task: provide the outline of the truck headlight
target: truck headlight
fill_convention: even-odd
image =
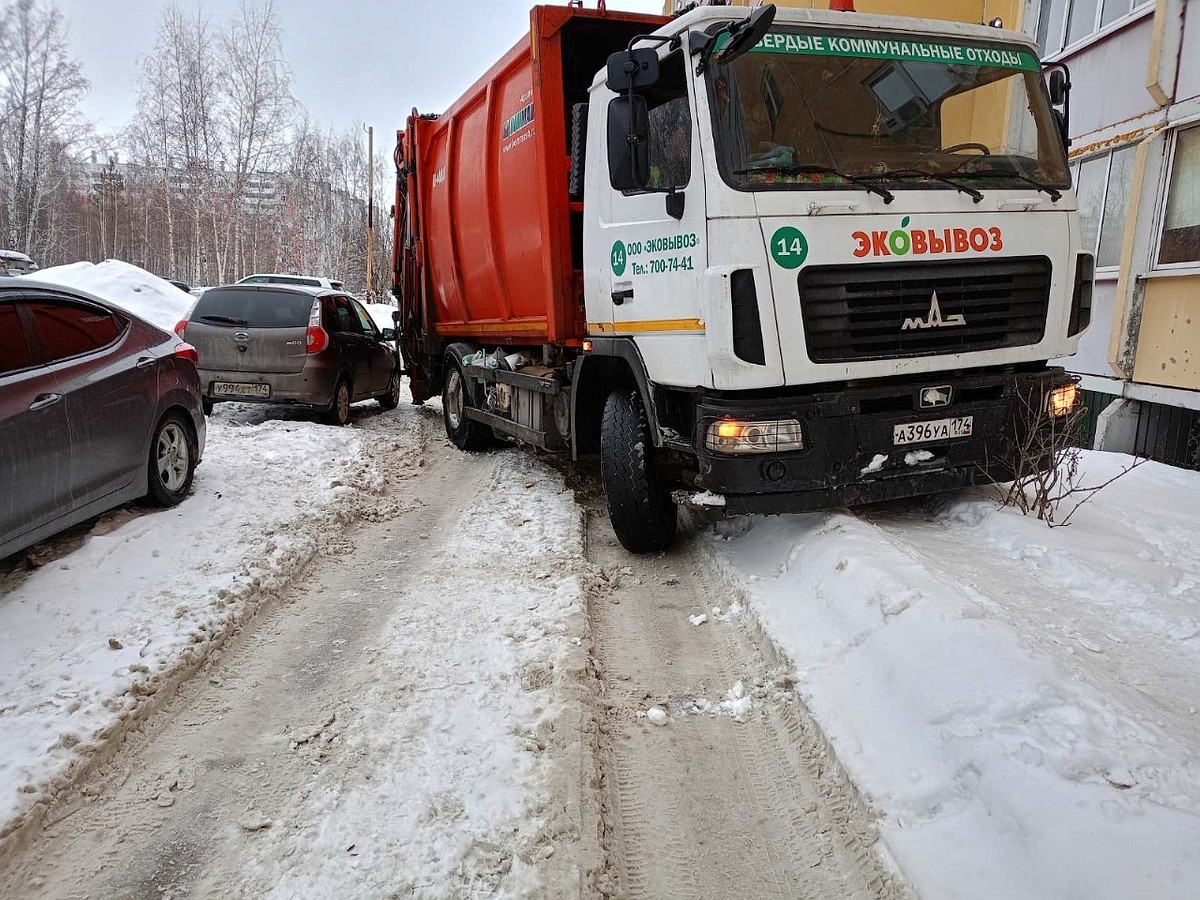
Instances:
[[[1074,408],[1079,396],[1079,390],[1077,385],[1072,383],[1050,390],[1046,396],[1046,411],[1052,417],[1061,417],[1070,413]]]
[[[796,419],[757,421],[722,419],[711,423],[707,429],[706,446],[709,451],[728,453],[774,453],[803,450],[804,446],[801,424]]]

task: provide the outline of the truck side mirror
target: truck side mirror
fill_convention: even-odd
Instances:
[[[1052,108],[1051,113],[1054,121],[1060,132],[1064,147],[1069,147],[1071,142],[1069,128],[1070,93],[1071,86],[1070,73],[1065,64],[1059,63],[1045,65],[1047,94]]]
[[[611,187],[616,190],[644,190],[649,182],[649,118],[645,99],[637,94],[615,97],[609,102],[607,128],[608,157]]]
[[[633,89],[651,87],[659,82],[659,62],[657,50],[653,48],[640,48],[614,53],[608,57],[606,83],[609,89],[618,93],[627,92]]]
[[[772,3],[757,7],[746,19],[729,27],[730,40],[716,55],[714,61],[720,65],[728,64],[749,51],[761,41],[773,23],[777,8]]]
[[[1056,107],[1063,106],[1067,101],[1070,85],[1065,71],[1061,68],[1054,68],[1049,72],[1048,85],[1049,98],[1052,105]]]

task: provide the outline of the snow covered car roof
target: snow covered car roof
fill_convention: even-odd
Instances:
[[[28,255],[14,250],[0,250],[0,276],[20,275],[37,270],[38,266]]]
[[[143,269],[119,260],[108,260],[98,264],[83,261],[41,270],[33,274],[20,276],[23,281],[50,288],[65,288],[100,301],[112,304],[171,334],[176,324],[187,317],[195,303],[195,297],[177,288],[169,282]]]

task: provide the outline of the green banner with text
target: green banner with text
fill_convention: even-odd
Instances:
[[[987,47],[920,41],[903,40],[895,38],[855,37],[812,33],[774,32],[765,35],[751,52],[762,53],[870,58],[893,60],[996,67],[1035,72],[1041,71],[1036,55],[1024,49]],[[718,49],[727,41],[723,35],[718,43]]]

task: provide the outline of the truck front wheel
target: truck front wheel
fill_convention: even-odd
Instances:
[[[607,398],[602,419],[600,441],[602,478],[610,520],[617,538],[625,549],[634,553],[658,552],[669,548],[673,541],[677,522],[677,510],[666,485],[654,466],[655,447],[650,437],[646,413],[639,394],[636,390],[613,391]]]
[[[462,354],[456,351],[460,345],[453,345],[447,354],[442,401],[445,430],[450,441],[458,448],[465,451],[481,451],[490,448],[495,440],[492,430],[482,423],[467,418],[466,410],[472,403],[473,391],[463,371]]]

